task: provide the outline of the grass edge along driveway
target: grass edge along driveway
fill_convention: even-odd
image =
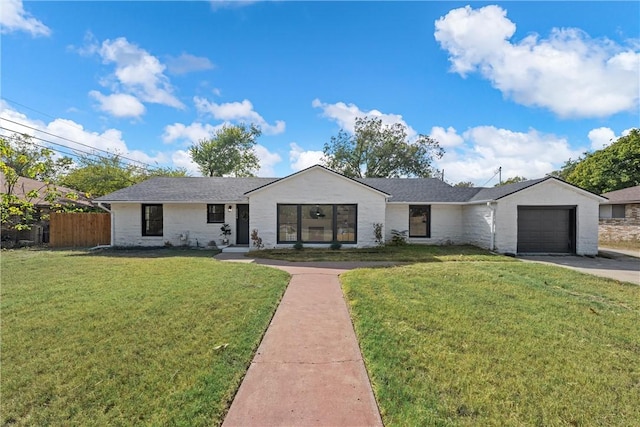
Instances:
[[[584,274],[557,267],[521,262],[462,262],[416,264],[384,269],[359,269],[342,274],[341,281],[385,426],[420,425],[637,425],[640,417],[640,287]]]
[[[1,425],[220,425],[289,281],[287,274],[274,268],[218,262],[209,253],[196,251],[110,251],[102,254],[62,251],[20,251],[1,252],[2,380]]]

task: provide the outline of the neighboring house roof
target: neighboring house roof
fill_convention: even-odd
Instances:
[[[98,198],[95,201],[108,203],[117,202],[158,203],[167,202],[205,203],[245,201],[248,194],[268,186],[293,177],[312,168],[321,168],[358,183],[389,196],[390,203],[478,203],[500,199],[550,179],[556,180],[566,185],[574,187],[600,200],[601,197],[552,176],[489,188],[477,187],[454,187],[436,178],[348,178],[322,166],[316,165],[283,178],[243,178],[221,177],[163,177],[150,179],[141,183]]]
[[[47,188],[52,188],[62,195],[56,198],[56,202],[62,204],[71,204],[81,206],[92,207],[93,205],[91,201],[76,190],[70,188],[52,184],[24,177],[19,177],[13,189],[13,194],[23,200],[27,198],[26,195],[33,190],[37,190],[40,196],[29,200],[36,206],[41,207],[50,206],[50,202],[45,200]],[[0,190],[5,194],[7,190],[7,183],[4,174],[0,173]],[[66,197],[70,193],[76,194],[78,197],[77,199]]]
[[[602,196],[609,199],[605,204],[617,204],[636,203],[640,203],[640,186],[636,186],[609,192],[602,194]]]

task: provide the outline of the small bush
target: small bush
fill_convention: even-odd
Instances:
[[[408,238],[407,236],[408,230],[400,230],[392,229],[391,232],[392,237],[390,243],[389,241],[389,245],[394,246],[402,246],[407,244],[407,240]]]
[[[257,248],[258,250],[263,248],[264,246],[262,239],[258,234],[258,230],[257,229],[253,229],[251,233],[251,237],[250,237],[253,243],[253,246]]]
[[[379,246],[383,244],[383,224],[381,223],[374,223],[373,225],[375,242]]]
[[[293,245],[293,248],[296,250],[302,250],[303,248],[303,243],[300,241],[299,241],[297,242]]]
[[[335,250],[340,250],[340,249],[342,245],[339,241],[333,241],[330,246],[330,249]]]

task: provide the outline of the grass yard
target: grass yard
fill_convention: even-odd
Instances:
[[[107,252],[93,255],[82,251],[2,251],[0,264],[2,277],[1,299],[2,335],[1,390],[1,425],[216,425],[221,423],[288,282],[288,274],[272,268],[220,262],[212,259],[209,252],[172,250]]]
[[[276,259],[295,262],[343,261],[379,261],[402,262],[431,262],[465,260],[480,261],[512,261],[514,260],[471,245],[454,245],[446,246],[424,245],[405,245],[403,246],[383,246],[371,248],[346,249],[334,250],[322,248],[304,248],[300,250],[284,249],[272,249],[252,251],[246,255],[253,258]]]
[[[342,274],[341,278],[361,347],[381,411],[385,426],[495,426],[510,425],[545,426],[640,426],[640,287],[582,274],[558,267],[522,262],[445,262],[409,265],[386,269],[361,269]]]

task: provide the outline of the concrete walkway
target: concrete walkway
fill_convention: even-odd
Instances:
[[[290,272],[292,278],[224,421],[223,426],[383,426],[338,279],[338,275],[350,267],[327,264],[313,267],[281,262],[265,261],[260,262]],[[226,256],[227,261],[237,260]]]

